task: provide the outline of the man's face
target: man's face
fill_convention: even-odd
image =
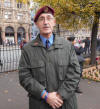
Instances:
[[[42,35],[47,35],[51,34],[55,25],[55,19],[53,15],[49,13],[44,13],[40,15],[36,23],[37,27],[39,28],[41,36]]]

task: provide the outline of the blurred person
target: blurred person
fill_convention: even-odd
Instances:
[[[80,77],[82,77],[83,65],[84,59],[82,55],[81,55],[84,51],[83,47],[79,44],[81,43],[75,41],[75,37],[73,36],[71,36],[67,38],[72,44],[73,45],[78,59],[80,66],[80,70],[81,72]],[[76,87],[76,92],[78,93],[82,93],[81,88],[80,90],[79,86]]]
[[[97,51],[100,51],[100,39],[98,37],[97,40],[97,48],[96,46]]]
[[[0,60],[0,66],[2,66],[3,65],[1,61],[1,58]]]
[[[87,38],[82,41],[83,42],[85,43],[84,48],[85,55],[86,54],[90,54],[90,37],[85,37]]]
[[[83,54],[84,50],[84,48],[78,43],[77,43],[74,45],[76,53],[77,54],[80,66],[81,73],[81,77],[82,77],[83,65],[85,59],[84,58],[81,54]]]
[[[19,79],[20,83],[25,89],[28,93],[29,97],[29,109],[77,109],[77,101],[75,93],[75,91],[80,79],[80,68],[76,54],[74,48],[71,43],[63,38],[64,37],[57,36],[53,33],[53,29],[56,24],[56,21],[54,15],[54,9],[48,6],[44,6],[38,10],[35,16],[34,21],[41,33],[37,35],[36,39],[28,43],[22,48],[22,52],[19,64]]]
[[[0,46],[0,66],[2,66],[3,65],[1,61],[1,44]]]
[[[1,58],[0,60],[0,66],[2,66],[3,65],[1,61]],[[1,56],[0,55],[0,57],[1,57]]]
[[[25,44],[27,43],[25,39],[23,38],[21,41],[20,45],[20,49],[22,49]]]

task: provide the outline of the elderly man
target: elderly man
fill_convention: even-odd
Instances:
[[[28,43],[22,48],[22,52],[19,64],[19,77],[20,83],[25,89],[29,94],[29,109],[77,109],[77,102],[75,94],[75,90],[80,79],[80,68],[76,54],[74,48],[70,42],[66,40],[62,37],[57,36],[53,33],[53,29],[56,24],[56,22],[54,16],[54,11],[51,7],[47,6],[44,6],[38,10],[34,19],[35,25],[39,28],[40,32],[35,40],[32,41]]]

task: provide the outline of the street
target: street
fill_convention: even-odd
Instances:
[[[7,73],[0,73],[0,109],[28,109],[28,101],[27,92],[19,85],[18,78],[18,73],[16,72],[11,72]],[[79,109],[100,109],[100,84],[99,82],[89,81],[91,80],[82,79],[80,83],[80,88],[82,89],[83,93],[81,94],[77,94],[78,101],[78,105]]]
[[[97,82],[84,79],[85,80],[81,80],[80,85],[81,90],[82,88],[83,94],[77,94],[78,101],[79,109],[100,109],[100,82]]]

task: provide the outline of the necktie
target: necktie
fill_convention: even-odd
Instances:
[[[46,40],[46,48],[49,48],[49,40]]]

